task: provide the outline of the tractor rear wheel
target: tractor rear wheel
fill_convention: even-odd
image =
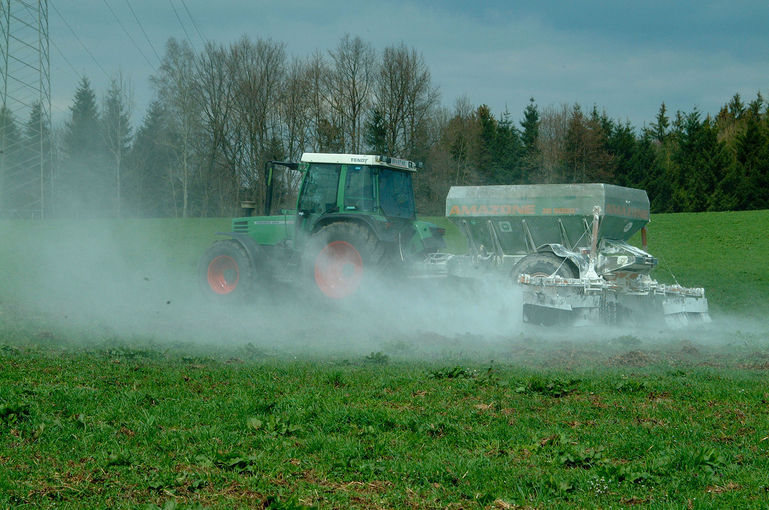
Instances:
[[[576,271],[572,264],[567,260],[550,253],[538,253],[529,255],[519,261],[512,271],[512,279],[517,282],[520,275],[525,274],[529,274],[533,276],[548,276],[555,275],[567,278],[573,278],[577,277]]]
[[[313,234],[308,246],[305,264],[316,287],[323,295],[335,299],[345,298],[355,293],[365,281],[369,279],[379,266],[385,249],[372,231],[364,225],[351,222],[334,222],[322,227]]]
[[[206,297],[219,301],[245,301],[252,294],[255,277],[255,269],[244,247],[237,241],[230,239],[215,242],[201,257],[198,268],[199,280],[202,289]]]

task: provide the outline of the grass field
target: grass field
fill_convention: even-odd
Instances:
[[[380,352],[354,359],[292,360],[263,358],[260,352],[218,352],[196,355],[123,347],[2,347],[0,423],[0,506],[114,507],[144,505],[170,506],[196,504],[215,507],[501,508],[614,507],[637,505],[678,508],[690,504],[697,508],[762,507],[769,491],[769,395],[767,391],[769,360],[765,343],[713,351],[688,342],[651,350],[634,337],[620,337],[607,344],[564,344],[557,350],[539,350],[523,340],[510,345],[512,355],[501,362],[446,360],[442,362],[397,361]]]
[[[294,343],[266,347],[270,336],[254,328],[254,342],[229,343],[219,335],[202,342],[173,320],[176,303],[160,294],[168,329],[133,334],[107,326],[115,309],[107,307],[97,320],[72,321],[72,301],[98,306],[131,298],[146,306],[134,320],[146,321],[156,295],[168,285],[181,285],[174,301],[195,286],[182,284],[216,231],[228,230],[228,220],[90,222],[0,223],[0,507],[331,508],[617,508],[631,506],[659,508],[765,508],[769,498],[769,333],[766,328],[739,326],[762,318],[769,298],[766,264],[768,211],[753,212],[653,216],[648,249],[662,261],[656,277],[706,288],[715,320],[713,330],[685,330],[664,335],[577,330],[553,336],[530,331],[501,331],[492,339],[461,330],[452,336],[421,329],[406,335],[379,327],[374,340],[341,335],[334,350],[324,354],[322,345],[302,350],[327,323],[308,324]],[[138,284],[106,286],[104,292],[89,295],[89,288],[117,276]],[[227,320],[248,322],[251,316],[234,314]],[[51,252],[64,267],[51,271]],[[110,248],[95,246],[92,239],[109,240]],[[135,291],[131,285],[146,285],[149,290]]]

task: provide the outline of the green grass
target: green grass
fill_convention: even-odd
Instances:
[[[97,278],[109,278],[110,256],[120,258],[122,271],[140,281],[173,268],[177,281],[193,275],[198,256],[229,223],[227,219],[98,221],[0,222],[0,507],[102,508],[106,507],[323,508],[615,508],[636,505],[664,508],[765,507],[769,486],[769,342],[766,333],[727,332],[719,339],[684,330],[661,339],[595,334],[584,329],[554,340],[500,331],[500,340],[414,335],[395,339],[376,331],[382,351],[312,356],[280,345],[268,352],[261,346],[222,347],[222,338],[211,338],[207,347],[159,337],[116,336],[103,328],[65,328],[26,305],[24,291],[44,286],[41,275],[50,255],[74,263],[81,259]],[[649,251],[660,259],[657,278],[705,288],[715,314],[763,317],[769,297],[766,266],[768,210],[755,212],[657,215],[650,224]],[[462,239],[443,219],[451,249],[462,252]],[[120,250],[100,252],[98,242],[106,238]],[[486,351],[465,346],[487,342],[495,347]]]
[[[614,507],[637,504],[676,508],[692,503],[696,507],[759,507],[769,489],[768,351],[731,350],[729,354],[687,344],[668,350],[627,351],[632,339],[620,338],[609,345],[595,344],[558,361],[543,350],[503,363],[398,361],[381,352],[350,360],[247,359],[247,351],[193,355],[124,347],[66,348],[0,345],[0,506],[121,507],[174,504],[219,507],[423,508]]]
[[[649,226],[649,251],[660,260],[660,265],[653,276],[671,282],[671,272],[682,285],[704,287],[712,308],[716,311],[751,315],[764,318],[769,297],[769,265],[766,260],[766,255],[769,251],[769,211],[753,211],[654,215]]]

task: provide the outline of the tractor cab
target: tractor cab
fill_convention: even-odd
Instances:
[[[354,212],[377,213],[389,217],[408,219],[415,219],[415,214],[412,175],[416,170],[416,163],[382,156],[361,156],[341,154],[317,154],[307,153],[303,155],[301,167],[306,173],[299,199],[299,210],[324,209],[328,212]]]
[[[401,224],[410,223],[416,220],[412,176],[418,165],[409,161],[381,156],[365,155],[305,153],[299,166],[304,175],[297,202],[296,234],[298,239],[304,234],[311,234],[332,221],[355,221],[362,222],[379,234],[385,235],[384,230],[392,229],[394,223]]]

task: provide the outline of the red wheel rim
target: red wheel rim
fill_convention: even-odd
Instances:
[[[316,257],[314,274],[316,283],[322,292],[329,297],[338,299],[349,295],[357,289],[363,276],[363,263],[360,254],[350,243],[343,241],[335,241],[328,244]]]
[[[237,262],[231,257],[227,255],[221,255],[214,258],[209,264],[207,274],[207,280],[210,287],[213,292],[223,295],[232,292],[237,286],[239,278],[239,272]]]

